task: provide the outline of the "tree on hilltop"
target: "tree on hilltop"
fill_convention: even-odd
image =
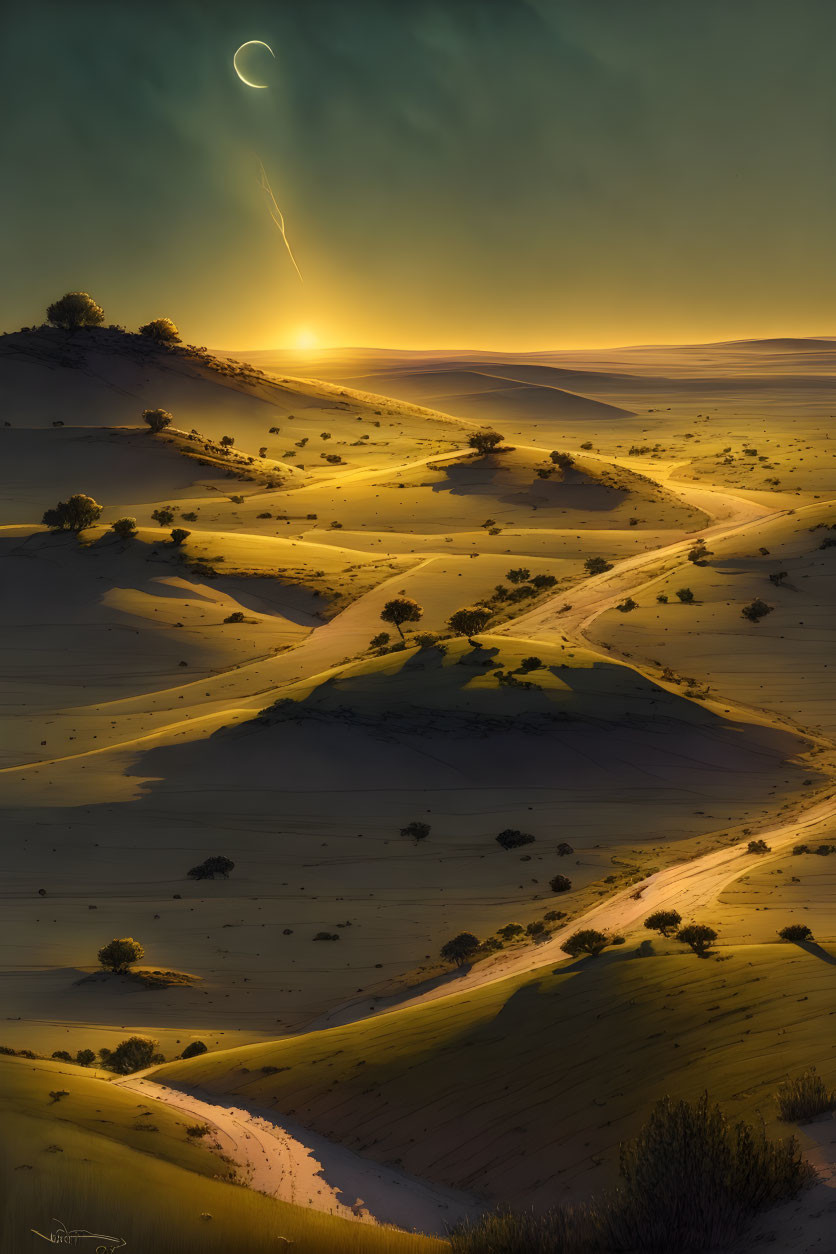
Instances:
[[[169,426],[173,420],[171,413],[161,408],[147,409],[143,411],[142,417],[150,429],[151,433],[159,433]]]
[[[178,329],[170,318],[157,318],[139,327],[139,333],[144,337],[149,338],[159,343],[170,344],[180,342],[180,335]]]
[[[82,328],[100,326],[104,321],[104,312],[88,294],[83,292],[72,292],[66,294],[47,308],[47,320],[52,325],[68,331],[74,331]]]

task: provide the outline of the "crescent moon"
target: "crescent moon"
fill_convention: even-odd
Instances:
[[[252,88],[261,89],[266,89],[269,84],[260,84],[249,80],[241,71],[238,65],[238,57],[245,49],[251,46],[261,46],[267,49],[271,56],[275,59],[275,55],[271,47],[263,41],[257,40],[252,40],[246,42],[239,47],[235,53],[233,59],[233,66],[238,77],[244,84]]]

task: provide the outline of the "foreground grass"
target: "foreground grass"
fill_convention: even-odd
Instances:
[[[216,1053],[162,1067],[155,1075],[163,1082],[193,1086],[281,1110],[320,1132],[383,1161],[399,1160],[414,1174],[524,1205],[582,1196],[615,1182],[619,1143],[637,1134],[640,1117],[661,1096],[697,1098],[710,1074],[712,1094],[733,1117],[776,1119],[775,1093],[783,1078],[815,1063],[828,1084],[836,1078],[836,1043],[826,1039],[822,1026],[832,1012],[832,965],[813,954],[780,944],[724,950],[704,962],[666,942],[651,942],[664,952],[640,959],[635,936],[623,949],[342,1027]]]
[[[281,1236],[303,1254],[434,1254],[448,1247],[442,1242],[349,1222],[275,1200],[213,1177],[228,1172],[229,1166],[204,1147],[187,1142],[184,1123],[159,1103],[141,1101],[110,1084],[71,1070],[4,1059],[0,1061],[0,1248],[4,1254],[27,1254],[42,1245],[32,1228],[47,1236],[61,1224],[122,1238],[129,1249],[157,1254],[229,1253],[275,1254]],[[135,1131],[135,1123],[151,1123],[157,1131]],[[69,1095],[53,1102],[48,1093],[64,1089]]]

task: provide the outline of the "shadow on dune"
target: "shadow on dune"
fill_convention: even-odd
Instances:
[[[577,469],[569,469],[550,478],[529,477],[534,471],[510,464],[504,465],[500,455],[448,463],[442,468],[445,478],[430,485],[435,493],[446,492],[454,496],[485,496],[500,504],[531,506],[539,509],[584,510],[603,512],[614,510],[629,497],[628,491],[605,484]]]

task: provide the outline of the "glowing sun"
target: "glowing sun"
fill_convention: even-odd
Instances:
[[[315,332],[309,327],[301,327],[296,333],[294,339],[294,345],[297,349],[304,350],[310,350],[316,348],[319,343],[319,339]]]

